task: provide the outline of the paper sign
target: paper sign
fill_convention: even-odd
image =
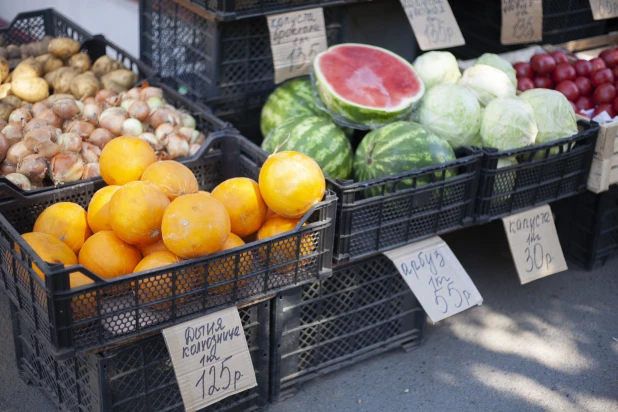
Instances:
[[[448,0],[400,0],[406,14],[413,30],[420,48],[424,51],[465,45],[465,41],[451,9]]]
[[[540,278],[568,269],[561,248],[557,234],[551,210],[548,204],[540,207],[503,218],[503,222],[511,251],[521,283],[525,284]]]
[[[238,311],[235,306],[224,310],[165,329],[163,333],[170,355],[186,411],[195,411],[219,401],[231,395],[257,386],[253,365]]]
[[[275,71],[275,83],[279,83],[288,79],[309,74],[312,63],[317,54],[327,49],[327,43],[324,19],[322,7],[313,9],[267,16],[267,20],[270,34],[270,41],[273,58],[273,64]]]
[[[505,45],[514,44],[538,42],[542,40],[543,20],[543,11],[542,0],[501,0],[502,12],[501,43]]]
[[[600,20],[618,17],[618,0],[590,0],[590,4],[594,20]]]
[[[384,253],[395,265],[431,320],[436,322],[461,312],[472,306],[481,304],[483,300],[479,292],[466,272],[447,244],[439,237],[434,237],[427,240],[404,246]]]

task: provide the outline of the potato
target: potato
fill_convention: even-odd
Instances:
[[[28,78],[35,77],[40,77],[43,73],[43,65],[31,57],[24,60],[20,63],[17,66],[11,73],[14,80],[15,79],[24,77]]]
[[[78,75],[77,71],[70,67],[61,67],[58,71],[54,77],[51,85],[54,90],[54,93],[70,93],[71,89],[71,83],[74,78]],[[50,75],[54,73],[53,71]]]
[[[89,56],[85,53],[78,53],[74,55],[69,59],[69,66],[81,73],[89,70],[91,66],[91,62]]]
[[[0,100],[0,120],[7,121],[8,121],[10,115],[15,108],[10,104],[6,102],[1,102]]]
[[[55,56],[63,60],[67,60],[73,55],[79,52],[81,47],[80,43],[72,39],[68,38],[55,38],[51,40],[48,46],[48,51]]]
[[[0,85],[0,98],[2,98],[12,94],[11,91],[11,83],[7,83],[9,84],[4,84]]]
[[[21,52],[18,46],[14,45],[10,45],[8,46],[7,47],[7,52],[8,56],[7,57],[8,59],[12,59],[21,58]]]
[[[2,102],[7,103],[11,105],[16,109],[21,107],[22,105],[22,101],[17,97],[13,95],[9,95],[2,98],[0,98],[0,102]]]
[[[49,53],[36,56],[35,60],[41,63],[43,67],[44,75],[52,71],[64,66],[63,61]]]
[[[9,75],[10,69],[8,61],[4,57],[0,57],[0,83],[4,81],[5,78]]]
[[[71,85],[71,92],[76,99],[82,99],[91,96],[95,96],[98,91],[100,87],[99,82],[94,75],[90,72],[86,72],[78,75],[72,80]]]
[[[8,54],[6,48],[2,47],[0,47],[0,57],[2,57],[6,59],[8,56]]]
[[[102,76],[101,80],[103,88],[113,90],[119,93],[126,91],[133,87],[137,81],[137,75],[133,72],[129,70],[125,69],[119,69],[108,73]]]
[[[21,77],[19,78],[14,78],[11,83],[12,87],[11,88],[12,93],[21,99],[33,103],[46,99],[49,95],[49,86],[43,78],[34,77],[30,78],[26,77]]]
[[[106,74],[114,70],[123,68],[122,63],[106,55],[98,58],[92,66],[92,71],[97,77],[101,77]]]

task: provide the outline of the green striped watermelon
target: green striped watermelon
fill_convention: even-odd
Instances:
[[[398,121],[372,131],[365,136],[356,151],[354,162],[354,181],[362,182],[378,178],[452,161],[456,159],[455,153],[447,141],[430,132],[418,123],[402,121]],[[365,191],[365,196],[370,197],[381,194],[380,188],[372,188]],[[417,186],[431,182],[431,176],[426,176],[417,180]],[[397,190],[412,186],[412,179],[408,179],[398,186]],[[449,169],[446,173],[447,178],[457,175],[456,169]]]
[[[329,115],[316,107],[311,83],[309,77],[303,77],[290,80],[279,86],[271,93],[262,109],[260,123],[262,135],[266,137],[270,131],[287,119],[304,115],[313,115],[330,119]],[[344,132],[350,136],[353,130],[349,128],[343,128]]]
[[[353,154],[351,144],[341,129],[330,120],[317,116],[299,116],[285,121],[271,131],[262,144],[262,149],[272,154],[280,145],[279,150],[289,150],[301,152],[313,158],[320,166],[326,175],[333,178],[347,179],[351,177],[352,170]]]
[[[317,90],[323,103],[337,123],[365,129],[372,128],[400,119],[408,114],[413,104],[420,100],[425,91],[423,83],[411,64],[401,57],[387,50],[378,47],[361,44],[341,44],[330,48],[316,56],[313,63],[313,71]]]

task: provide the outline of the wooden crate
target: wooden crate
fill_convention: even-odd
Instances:
[[[618,183],[618,122],[605,124],[600,126],[599,133],[596,144],[595,151],[588,181],[588,190],[597,193],[603,192],[608,190],[610,185]]]

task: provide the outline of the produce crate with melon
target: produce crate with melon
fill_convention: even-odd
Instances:
[[[316,162],[302,153],[283,151],[267,157],[257,146],[229,132],[222,132],[208,137],[201,155],[185,165],[172,160],[158,161],[153,147],[137,137],[119,137],[109,142],[100,153],[100,169],[104,181],[96,180],[33,195],[0,202],[0,243],[2,284],[19,310],[51,344],[60,357],[126,342],[128,338],[154,332],[173,324],[229,306],[266,298],[279,291],[330,276],[336,200],[333,193],[325,190],[325,178]]]
[[[271,401],[283,400],[293,395],[304,382],[357,363],[391,349],[400,348],[408,351],[420,345],[424,337],[425,313],[393,263],[384,256],[379,255],[334,268],[333,277],[280,293],[273,301],[273,332],[271,365],[270,394]]]
[[[262,148],[271,153],[278,147],[302,152],[314,158],[327,176],[329,185],[338,196],[338,214],[335,247],[335,261],[342,262],[357,259],[471,224],[481,151],[468,148],[466,140],[477,134],[469,128],[479,122],[480,106],[475,96],[464,87],[452,84],[443,85],[446,94],[437,97],[433,108],[424,104],[434,89],[427,86],[429,79],[425,74],[436,69],[413,68],[411,64],[388,50],[360,44],[343,44],[318,55],[314,61],[312,79],[304,78],[293,79],[279,86],[269,97],[262,110],[261,131],[264,137]],[[458,107],[467,104],[472,106],[471,116],[463,115]],[[450,60],[438,63],[439,68],[446,63],[458,70],[453,56]],[[355,139],[362,133],[366,133],[360,142]],[[457,101],[454,96],[460,96],[464,101]]]
[[[138,411],[160,412],[185,410],[166,344],[161,333],[125,344],[113,349],[71,357],[61,360],[54,359],[54,352],[47,341],[21,312],[11,305],[11,313],[18,370],[23,380],[38,387],[56,409],[69,412],[99,411],[103,412]],[[266,407],[268,401],[270,345],[270,300],[240,308],[239,312],[258,386],[227,397],[202,411],[256,411]]]

